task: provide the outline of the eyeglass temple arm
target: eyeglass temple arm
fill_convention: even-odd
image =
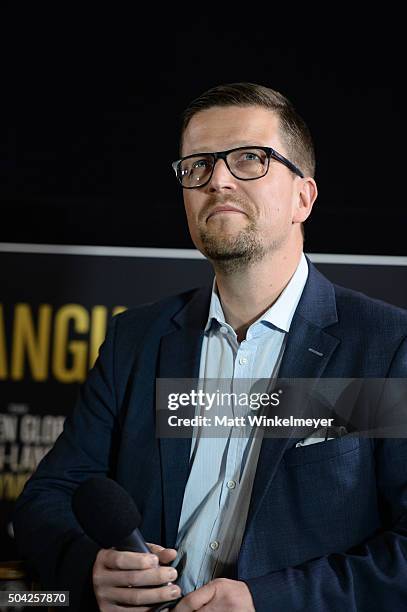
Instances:
[[[270,153],[270,156],[287,166],[289,169],[302,178],[304,178],[304,175],[300,169],[286,158],[270,147],[268,149]]]

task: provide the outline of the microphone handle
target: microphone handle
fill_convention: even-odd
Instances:
[[[126,551],[142,553],[152,553],[145,542],[143,537],[137,527],[132,533],[127,536],[120,542],[118,546],[115,546],[116,550],[122,551]]]
[[[136,528],[132,533],[121,541],[119,545],[114,548],[117,550],[122,551],[126,551],[144,553],[151,553],[142,536],[138,528]],[[170,609],[176,606],[176,604],[183,598],[181,597],[176,600],[174,600],[160,604],[159,604],[151,609],[155,612],[159,612],[167,608]]]

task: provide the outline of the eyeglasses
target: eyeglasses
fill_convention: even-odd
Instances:
[[[173,168],[180,183],[184,189],[192,189],[202,187],[211,180],[217,159],[223,159],[230,173],[239,180],[255,180],[264,177],[268,171],[271,158],[283,164],[293,172],[304,179],[302,171],[285,157],[270,147],[253,146],[255,147],[241,147],[219,152],[198,153],[184,157],[172,163]]]

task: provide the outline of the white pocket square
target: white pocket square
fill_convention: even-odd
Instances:
[[[314,432],[309,436],[302,440],[296,443],[295,447],[301,447],[317,443],[323,442],[341,437],[348,433],[346,428],[343,426],[336,427],[322,428]]]

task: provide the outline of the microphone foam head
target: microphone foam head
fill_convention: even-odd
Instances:
[[[88,536],[103,548],[109,548],[119,545],[121,541],[133,532],[140,525],[141,517],[136,505],[129,493],[113,480],[103,477],[93,477],[82,483],[75,491],[72,500],[73,511],[80,525]]]

